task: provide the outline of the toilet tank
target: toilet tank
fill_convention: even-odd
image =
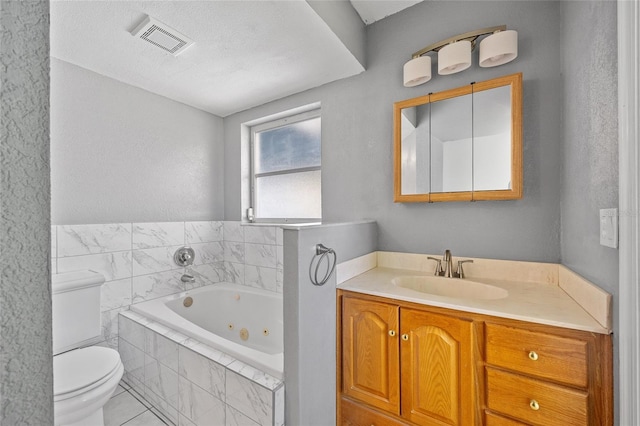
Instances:
[[[52,275],[52,313],[53,353],[56,354],[95,342],[101,337],[101,318],[100,303],[101,287],[105,279],[103,275],[93,271],[85,270]]]

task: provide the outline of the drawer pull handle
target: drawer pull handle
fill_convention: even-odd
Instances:
[[[534,351],[530,351],[528,355],[529,358],[534,361],[537,361],[539,357],[537,353]]]
[[[531,409],[535,411],[539,410],[540,408],[540,407],[539,403],[535,400],[531,400],[529,404]]]
[[[395,330],[389,330],[388,334],[390,334],[388,335],[392,337],[396,336],[396,334]]]
[[[408,341],[409,340],[409,336],[408,334],[404,334],[403,333],[402,338],[404,341]]]

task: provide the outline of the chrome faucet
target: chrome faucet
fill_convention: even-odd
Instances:
[[[457,265],[457,270],[453,272],[453,260],[450,249],[446,249],[444,255],[442,259],[438,259],[433,257],[428,257],[428,259],[436,261],[436,266],[434,275],[439,276],[450,278],[465,278],[462,264],[467,263],[473,263],[473,260],[469,259],[462,260],[458,260]]]
[[[453,277],[453,273],[452,258],[450,250],[446,249],[445,252],[443,260],[445,264],[444,275],[445,277],[449,278]]]

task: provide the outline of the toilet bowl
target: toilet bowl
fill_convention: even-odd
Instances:
[[[53,346],[54,422],[56,426],[104,426],[103,408],[114,392],[123,374],[124,369],[118,351],[109,348],[94,346],[88,346],[99,342],[102,336],[101,330],[100,289],[105,277],[96,272],[85,270],[52,275],[52,334]]]
[[[118,385],[123,374],[124,369],[117,351],[107,348],[94,346],[70,351],[54,356],[53,364],[54,376],[54,413],[56,426],[104,426],[102,408],[111,397]]]

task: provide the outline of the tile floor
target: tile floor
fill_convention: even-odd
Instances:
[[[161,414],[158,413],[145,402],[141,402],[125,382],[121,382],[114,394],[104,407],[104,416],[105,426],[166,426],[171,424],[161,419]]]

